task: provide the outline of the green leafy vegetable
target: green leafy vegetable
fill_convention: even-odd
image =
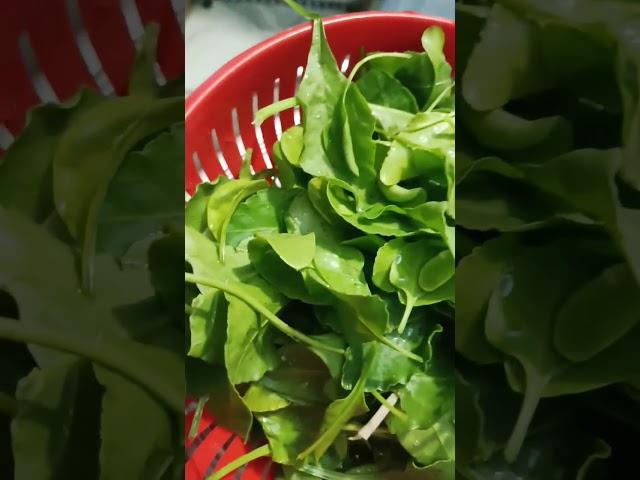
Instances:
[[[457,4],[460,38],[458,48],[462,128],[457,132],[456,199],[458,249],[456,271],[456,360],[462,418],[458,427],[473,434],[465,441],[456,474],[467,480],[491,477],[579,479],[611,478],[616,470],[637,461],[625,449],[637,432],[627,421],[619,422],[609,409],[597,408],[592,400],[600,395],[615,398],[615,392],[639,384],[638,356],[630,344],[637,341],[639,321],[638,228],[640,224],[637,166],[638,47],[628,34],[636,29],[640,13],[638,2],[577,0],[572,2],[547,2],[536,0],[498,0],[485,2],[462,1]],[[625,409],[628,419],[638,410],[636,405]]]
[[[255,122],[295,105],[302,110],[302,124],[288,128],[272,148],[279,184],[246,177],[230,180],[222,178],[198,186],[186,207],[186,306],[191,333],[190,355],[216,369],[221,396],[206,388],[198,397],[209,395],[209,409],[241,438],[259,439],[262,433],[269,443],[216,473],[216,479],[258,456],[269,455],[289,478],[368,478],[420,478],[421,474],[452,477],[454,434],[453,371],[431,368],[436,357],[451,357],[454,255],[454,143],[455,117],[451,69],[443,54],[444,33],[436,26],[424,32],[422,52],[372,52],[365,55],[346,77],[342,74],[328,46],[321,19],[288,0],[293,9],[312,21],[311,45],[305,71],[295,97],[259,110]],[[441,350],[432,345],[443,331],[448,332]],[[366,429],[370,444],[357,434]],[[437,435],[444,434],[444,445],[437,446]],[[261,427],[250,430],[254,418]],[[383,420],[389,411],[396,420]],[[392,404],[400,397],[400,409]]]
[[[0,264],[0,335],[3,363],[21,377],[8,376],[0,385],[2,412],[0,430],[10,432],[9,445],[0,440],[0,468],[5,477],[22,478],[182,478],[184,443],[180,426],[184,413],[184,321],[181,317],[184,288],[181,274],[183,249],[183,193],[175,181],[183,172],[184,131],[183,97],[157,85],[155,78],[157,27],[148,27],[132,71],[126,96],[107,97],[82,89],[64,103],[36,106],[28,115],[28,124],[0,160]]]

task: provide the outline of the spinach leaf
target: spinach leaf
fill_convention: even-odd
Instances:
[[[253,236],[284,232],[284,218],[283,211],[287,208],[291,198],[291,193],[277,189],[266,189],[258,191],[256,195],[252,195],[239,205],[233,214],[227,227],[227,244],[233,247],[237,247]]]
[[[224,261],[227,234],[227,230],[232,217],[238,206],[242,201],[254,193],[269,186],[265,180],[239,179],[237,181],[221,183],[216,186],[207,201],[207,219],[208,227],[214,238],[219,243],[219,252],[220,260]]]
[[[405,111],[411,113],[417,113],[418,107],[415,98],[411,92],[395,78],[382,70],[372,69],[362,75],[356,83],[359,89],[368,102],[374,104]]]
[[[300,164],[304,171],[311,175],[334,177],[345,168],[334,159],[330,159],[323,143],[323,138],[330,127],[334,113],[342,96],[346,84],[346,80],[339,69],[327,43],[321,19],[314,19],[311,46],[304,75],[296,93],[297,98],[302,108],[304,126],[304,145],[300,159]]]
[[[232,297],[228,297],[229,306],[227,313],[227,332],[224,350],[228,377],[231,383],[235,385],[259,380],[266,372],[273,369],[277,364],[277,358],[276,351],[269,337],[270,333],[268,320],[262,318],[242,301]]]
[[[223,364],[222,352],[223,354],[226,334],[226,306],[222,292],[212,289],[198,295],[191,303],[191,312],[189,317],[190,333],[190,347],[188,353],[192,357],[201,359],[210,363]]]
[[[259,384],[254,383],[249,388],[243,397],[243,401],[252,412],[263,413],[277,411],[290,405],[290,402],[278,394],[267,389]]]
[[[66,104],[37,106],[28,116],[30,122],[5,155],[0,168],[0,222],[2,226],[0,338],[24,346],[16,349],[3,347],[3,360],[19,366],[15,373],[25,376],[16,384],[13,373],[2,384],[2,405],[12,407],[10,440],[14,459],[3,463],[2,473],[14,468],[16,478],[176,478],[180,475],[183,449],[175,428],[184,411],[183,321],[176,305],[184,301],[182,282],[175,288],[176,245],[182,252],[181,215],[172,208],[182,195],[174,181],[183,166],[182,96],[174,91],[177,82],[171,78],[166,88],[157,86],[154,73],[157,27],[148,28],[130,79],[127,97],[107,97],[80,89]],[[30,373],[24,372],[24,358],[28,348]],[[6,446],[3,425],[3,455]]]
[[[446,470],[453,468],[451,462],[455,460],[454,395],[454,386],[450,380],[434,378],[423,373],[416,373],[408,383],[399,390],[400,406],[408,415],[408,420],[402,421],[394,416],[388,416],[387,422],[391,431],[397,434],[400,442],[412,455],[418,463],[426,466],[439,465]]]
[[[96,248],[98,252],[108,252],[118,256],[124,255],[131,245],[140,238],[169,229],[182,229],[184,210],[175,208],[180,205],[180,198],[184,195],[173,179],[181,174],[180,163],[184,155],[184,126],[180,124],[172,127],[170,131],[159,135],[145,145],[143,150],[131,152],[125,159],[122,166],[114,176],[107,190],[99,215]]]
[[[181,452],[173,446],[173,427],[162,405],[158,404],[151,396],[137,385],[106,369],[95,366],[94,370],[97,378],[106,391],[102,403],[101,421],[100,474],[101,478],[122,478],[128,476],[164,476],[173,462],[177,460]],[[129,445],[128,440],[134,440],[134,445]],[[149,428],[154,430],[150,436]],[[158,459],[162,459],[158,464]]]

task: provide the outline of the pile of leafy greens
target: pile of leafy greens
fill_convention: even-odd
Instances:
[[[184,142],[182,80],[158,87],[154,78],[155,48],[158,28],[148,27],[143,47],[133,68],[126,97],[106,97],[84,89],[66,103],[41,105],[29,113],[26,127],[0,161],[0,437],[0,477],[26,479],[73,478],[128,479],[183,479],[184,345],[182,258],[183,244],[183,191],[175,179],[182,176]]]
[[[248,166],[250,152],[237,179],[217,178],[214,182],[200,184],[186,207],[186,290],[190,340],[187,382],[190,393],[199,399],[194,424],[206,404],[217,422],[251,443],[266,437],[267,444],[219,470],[212,478],[220,478],[258,456],[271,456],[285,478],[363,479],[453,477],[455,464],[453,340],[452,327],[454,296],[454,210],[453,206],[455,113],[451,69],[443,54],[444,34],[437,26],[427,29],[422,37],[423,52],[369,54],[356,64],[347,78],[340,71],[326,41],[321,20],[288,1],[313,22],[312,41],[304,76],[294,98],[280,102],[258,113],[259,120],[295,104],[302,108],[303,122],[286,130],[273,148],[278,180],[273,183],[267,178],[273,171],[251,176]]]
[[[627,478],[617,469],[636,444],[640,426],[640,191],[640,49],[638,44],[639,2],[584,0],[553,2],[540,0],[461,1],[457,8],[460,127],[457,138],[456,191],[457,214],[456,323],[457,409],[459,420],[458,471],[462,479],[473,480],[495,475],[507,479],[550,479]],[[601,461],[611,455],[614,462]]]

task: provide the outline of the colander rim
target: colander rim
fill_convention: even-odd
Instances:
[[[214,72],[204,81],[186,98],[185,107],[185,122],[188,122],[191,113],[198,109],[199,105],[221,84],[225,83],[229,77],[235,75],[236,71],[241,69],[255,58],[293,38],[310,34],[313,25],[308,21],[284,30],[255,45],[240,53]],[[323,23],[325,27],[365,19],[386,18],[390,20],[396,20],[428,22],[435,25],[446,26],[450,28],[455,27],[455,20],[412,12],[400,12],[368,11],[352,13],[341,14],[324,18]]]

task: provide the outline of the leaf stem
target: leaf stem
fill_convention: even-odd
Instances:
[[[268,118],[276,115],[283,111],[293,108],[298,105],[298,101],[296,97],[289,97],[291,98],[284,99],[262,108],[256,112],[253,123],[254,125],[259,126]]]
[[[412,56],[406,53],[396,52],[380,52],[371,54],[363,58],[358,62],[356,64],[351,71],[347,79],[349,83],[351,83],[362,66],[370,61],[374,60],[378,58],[390,58],[388,57],[399,58],[410,59]],[[344,97],[343,102],[344,104]]]
[[[18,401],[13,397],[3,392],[0,392],[0,414],[7,416],[12,418],[17,416],[18,410]]]
[[[245,465],[259,458],[271,455],[270,445],[266,444],[261,447],[255,449],[224,466],[206,480],[220,480],[232,472]]]
[[[538,379],[535,381],[527,381],[527,385],[518,418],[504,451],[504,456],[507,462],[511,463],[515,462],[524,442],[532,420],[540,400],[542,390],[546,384],[546,380],[542,379]],[[532,379],[532,376],[527,377]]]
[[[438,96],[434,100],[430,106],[426,109],[425,113],[430,113],[440,102],[445,96],[449,94],[452,89],[453,91],[454,85],[455,87],[455,82],[451,82],[451,84],[446,88],[442,90]]]
[[[202,397],[198,400],[197,404],[192,421],[189,432],[189,439],[193,439],[197,434],[198,428],[206,402],[208,401],[208,397]]]
[[[126,339],[114,338],[107,344],[101,341],[99,337],[89,338],[59,330],[50,329],[42,326],[28,325],[14,319],[0,316],[0,338],[15,342],[35,344],[44,347],[81,356],[124,376],[143,387],[175,411],[183,415],[184,407],[184,393],[183,389],[175,387],[164,372],[159,375],[157,371],[157,365],[149,365],[138,358],[132,359],[132,355],[124,352],[144,348]]]
[[[413,309],[415,304],[415,300],[407,297],[407,301],[403,315],[403,316],[398,327],[398,331],[401,335],[404,331],[408,322],[408,320]]]
[[[344,349],[329,346],[298,331],[288,325],[259,302],[247,296],[238,286],[231,282],[223,282],[210,278],[192,274],[193,273],[185,273],[185,281],[190,283],[199,284],[223,291],[237,298],[245,303],[267,319],[272,325],[283,333],[291,338],[307,345],[318,349],[340,354],[345,354]]]

